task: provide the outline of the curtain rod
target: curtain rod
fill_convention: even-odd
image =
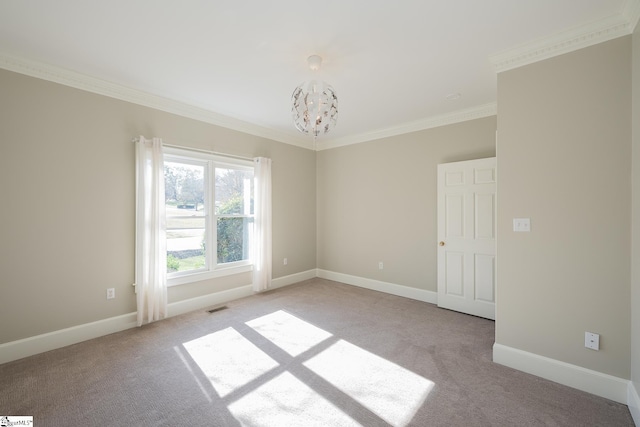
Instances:
[[[173,148],[181,149],[210,154],[239,159],[241,160],[254,161],[254,158],[247,157],[208,150],[189,147],[170,144],[167,144],[163,142],[163,146]],[[136,143],[141,139],[138,137],[132,138],[132,142]]]

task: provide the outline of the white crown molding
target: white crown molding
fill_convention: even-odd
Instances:
[[[624,8],[622,14],[625,19],[629,22],[630,27],[630,31],[633,32],[638,24],[638,22],[640,19],[640,0],[627,0]]]
[[[497,73],[516,68],[583,48],[624,36],[632,33],[640,16],[640,0],[628,0],[620,13],[603,19],[569,29],[544,38],[533,41],[491,56],[490,60]]]
[[[358,143],[445,125],[497,114],[495,103],[425,119],[393,127],[344,138],[330,139],[317,148],[312,140],[303,136],[297,137],[227,116],[196,106],[114,83],[66,69],[35,61],[0,53],[0,68],[64,85],[97,94],[148,107],[204,122],[245,133],[312,150],[320,150]]]
[[[340,147],[442,126],[489,116],[497,114],[496,103],[491,103],[468,109],[428,118],[392,127],[316,143],[302,136],[298,137],[211,111],[207,109],[103,80],[69,70],[43,63],[14,56],[0,52],[0,68],[117,99],[148,107],[245,133],[316,151]],[[640,0],[627,0],[620,13],[589,24],[573,28],[551,36],[493,55],[490,59],[498,73],[599,43],[632,33],[640,18]]]
[[[357,135],[334,139],[323,142],[319,142],[316,150],[320,151],[349,145],[361,143],[383,138],[390,137],[462,122],[492,116],[497,114],[497,104],[495,102],[457,111],[449,113],[415,121],[392,127],[373,131]]]
[[[167,112],[189,118],[245,133],[274,140],[308,149],[313,149],[311,142],[305,138],[298,138],[238,119],[222,115],[206,109],[175,100],[142,91],[51,65],[6,54],[0,52],[0,68],[98,94]]]

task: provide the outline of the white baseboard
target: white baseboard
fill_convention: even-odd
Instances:
[[[437,292],[429,291],[391,283],[355,276],[319,269],[318,268],[316,276],[318,277],[368,289],[417,300],[434,304],[437,304]]]
[[[632,381],[629,381],[628,390],[627,404],[631,413],[633,419],[636,426],[640,426],[640,394],[637,388]]]
[[[0,344],[0,364],[8,362],[51,350],[74,344],[83,341],[128,329],[136,326],[136,312],[114,317],[72,327],[14,341],[2,344]]]
[[[297,283],[317,277],[317,269],[312,269],[310,270],[281,277],[272,280],[270,289],[274,289],[286,286]]]
[[[6,343],[0,345],[0,364],[52,350],[131,328],[136,327],[136,312],[101,320]],[[170,317],[228,302],[237,299],[253,295],[252,284],[239,287],[169,304],[167,310]],[[271,289],[282,287],[305,280],[316,277],[316,270],[314,269],[271,280],[272,282]]]
[[[624,379],[620,378],[549,358],[496,343],[493,347],[493,361],[497,363],[559,383],[602,397],[627,405],[629,381]]]
[[[84,341],[136,327],[137,321],[137,312],[126,314],[76,326],[6,343],[0,345],[0,364],[78,343]],[[253,295],[252,285],[247,285],[241,287],[214,293],[190,299],[168,304],[167,311],[167,317],[175,316],[196,310],[202,309],[247,296]]]
[[[168,317],[171,317],[206,308],[228,302],[237,299],[253,295],[252,284],[247,285],[227,290],[213,293],[189,299],[168,304]]]

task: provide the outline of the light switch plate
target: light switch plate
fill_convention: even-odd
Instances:
[[[530,224],[530,218],[514,218],[513,221],[513,231],[518,232],[530,232],[531,229]]]

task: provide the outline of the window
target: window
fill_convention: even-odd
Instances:
[[[254,168],[252,162],[218,157],[212,155],[165,147],[164,157],[167,265],[168,285],[180,284],[243,271],[248,271],[252,268],[250,259],[254,218],[253,202],[254,188]]]

